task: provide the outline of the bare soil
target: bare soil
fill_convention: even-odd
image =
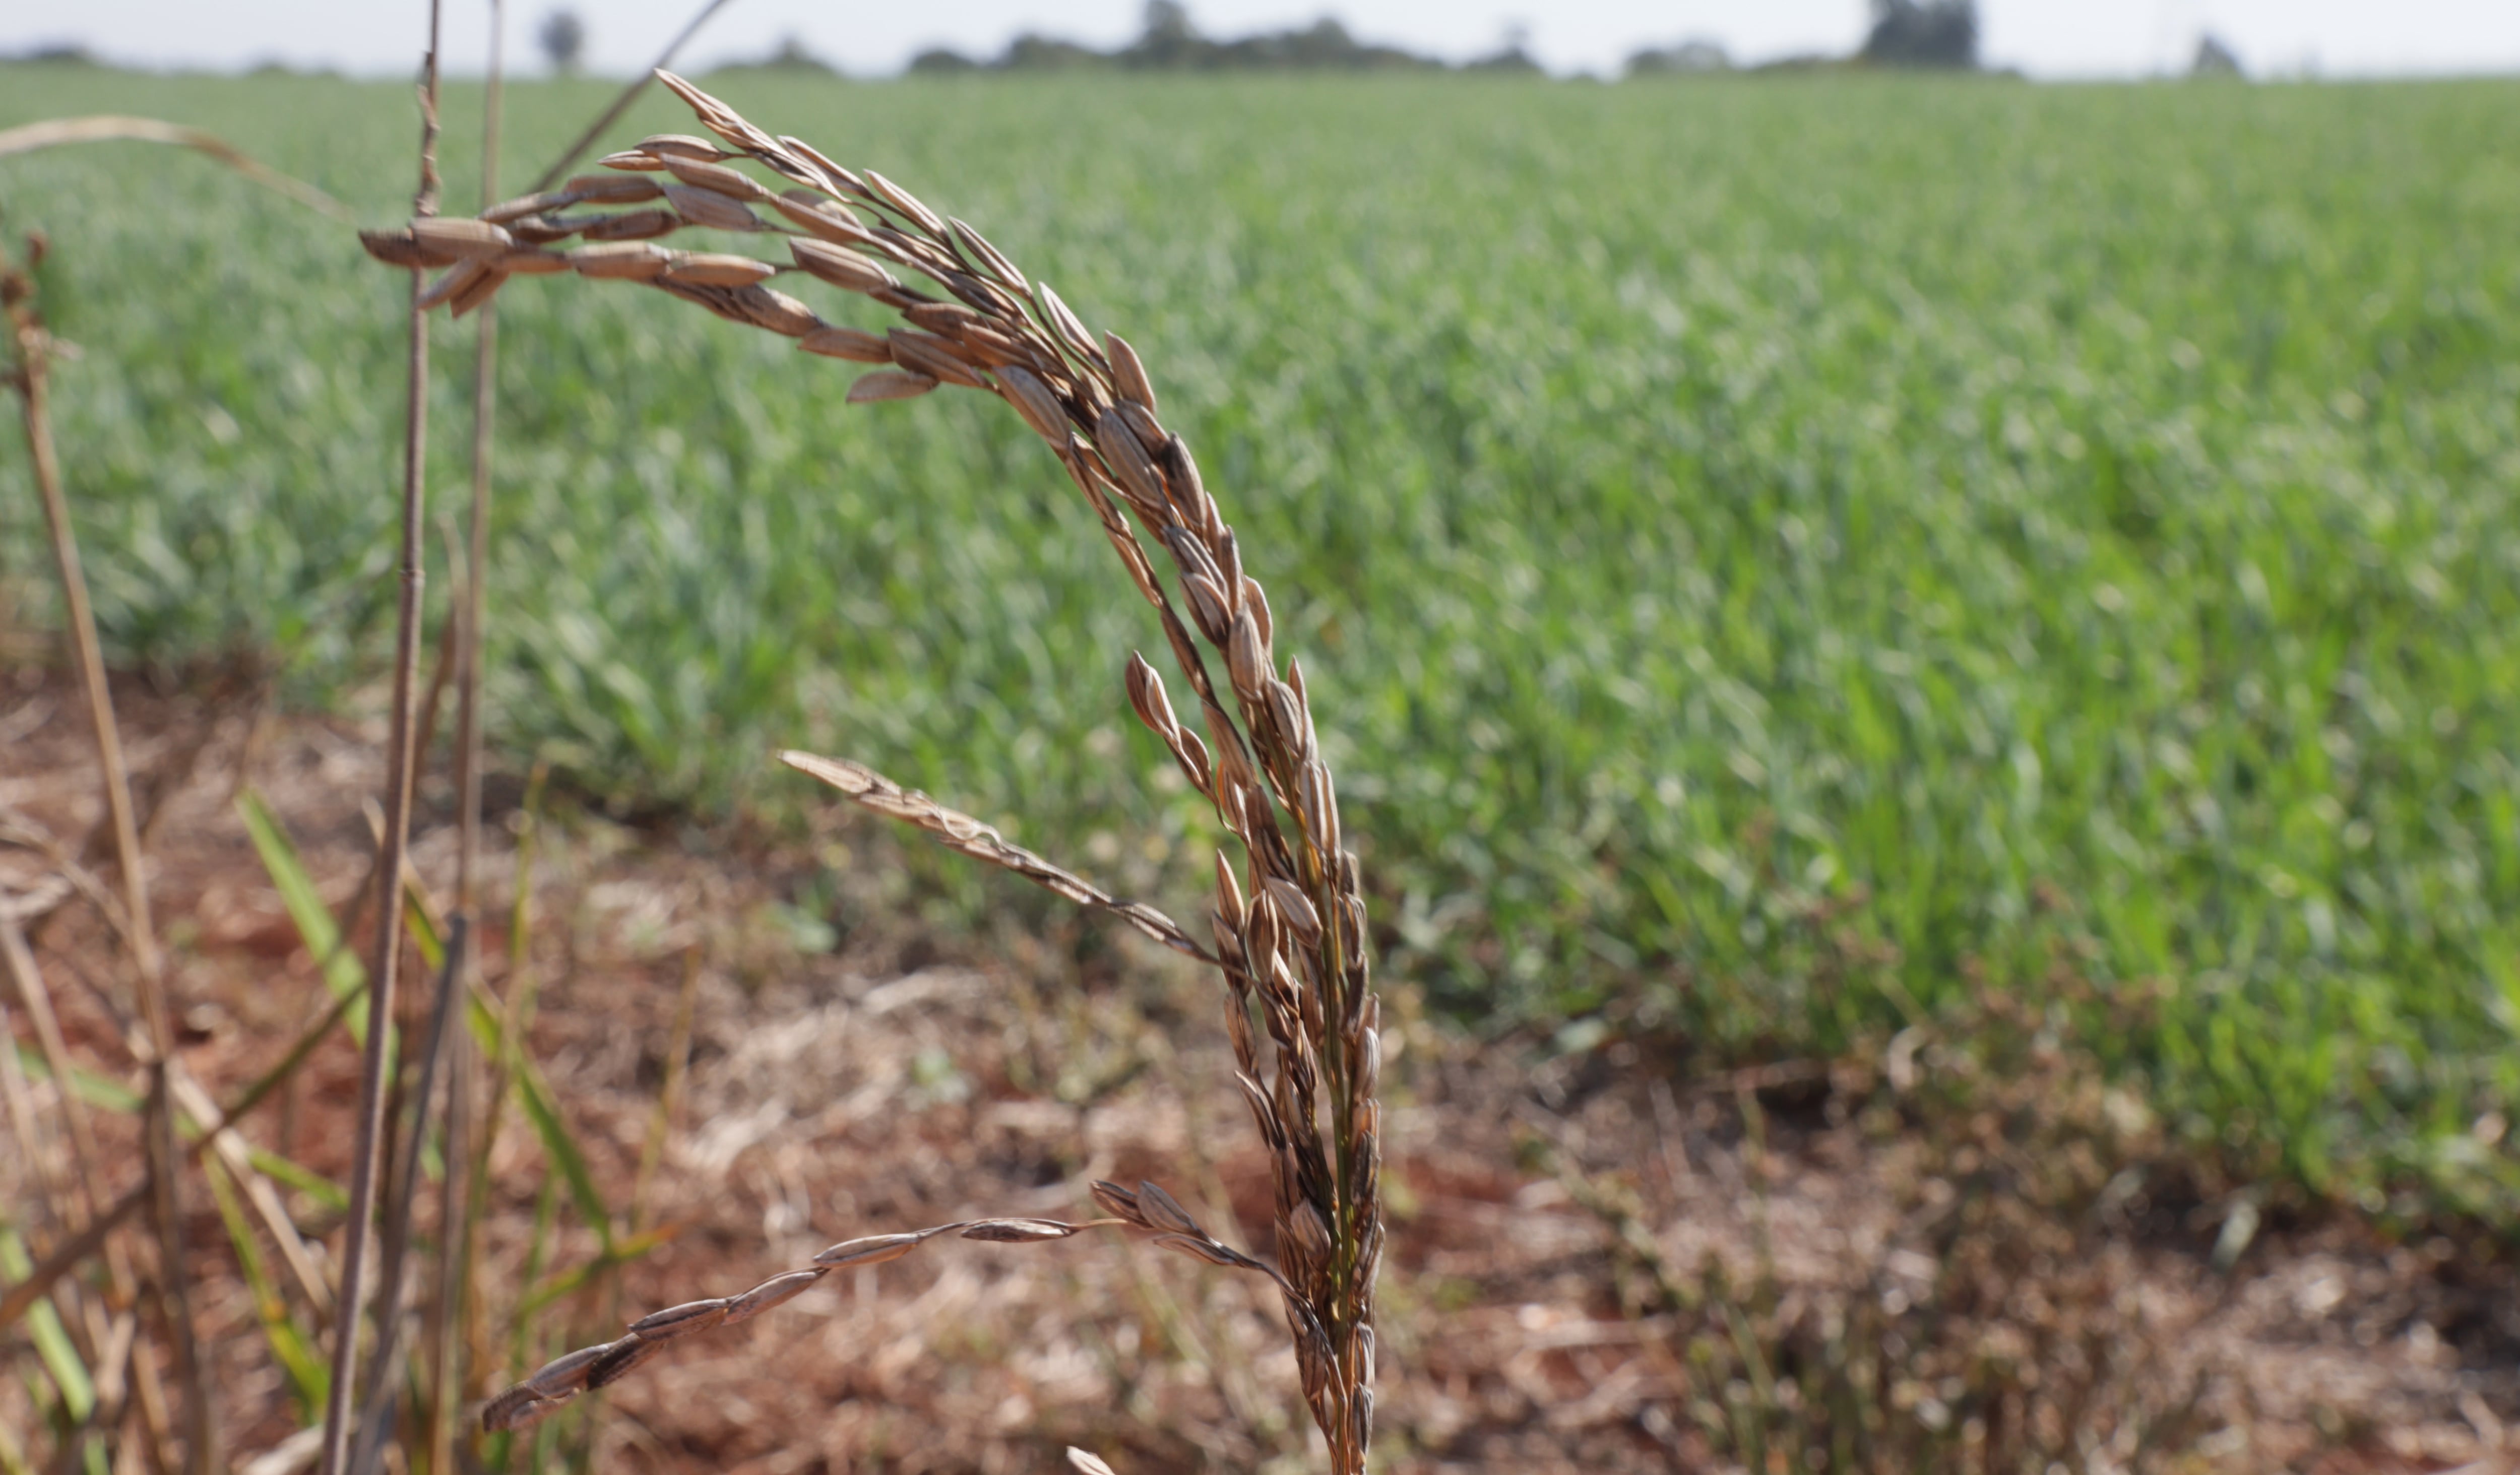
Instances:
[[[2520,1324],[2509,1259],[2480,1228],[2400,1240],[2339,1209],[2277,1217],[2251,1238],[2226,1232],[2240,1196],[2185,1204],[2170,1189],[2043,1194],[2039,1159],[2092,1155],[2092,1181],[2122,1185],[2146,1138],[2140,1106],[2064,1071],[2029,1093],[2088,1096],[2114,1130],[2007,1137],[2009,1116],[1947,1123],[1918,1080],[1939,1054],[1709,1074],[1675,1053],[1620,1045],[1553,1060],[1528,1040],[1473,1041],[1422,1017],[1404,979],[1388,981],[1391,1205],[1378,1428],[1391,1470],[1618,1471],[1738,1467],[1722,1420],[1751,1390],[1732,1329],[1764,1343],[1780,1380],[1858,1327],[1889,1418],[1953,1421],[1954,1452],[2003,1435],[2002,1407],[2084,1451],[2070,1469],[2503,1470],[2503,1427],[2520,1418]],[[958,935],[923,921],[893,862],[900,838],[846,815],[805,835],[613,824],[555,802],[522,892],[515,877],[519,783],[500,784],[490,894],[524,897],[517,963],[505,914],[488,928],[489,987],[507,996],[530,969],[541,991],[529,1040],[620,1224],[665,1231],[656,1248],[508,1332],[518,1296],[595,1253],[564,1193],[538,1272],[526,1265],[550,1166],[513,1110],[492,1152],[478,1393],[654,1308],[744,1288],[843,1238],[992,1213],[1090,1217],[1089,1181],[1160,1179],[1225,1237],[1269,1250],[1267,1171],[1235,1093],[1211,982],[1122,929],[1083,921]],[[743,1328],[692,1338],[587,1407],[596,1469],[1050,1471],[1072,1443],[1134,1472],[1308,1468],[1293,1361],[1268,1286],[1101,1233],[1040,1247],[938,1241],[904,1262],[845,1273]],[[185,1032],[182,1067],[226,1099],[330,1002],[234,809],[248,784],[280,814],[336,910],[346,910],[368,867],[382,733],[375,723],[271,715],[205,685],[167,693],[131,681],[117,694],[134,765],[152,793],[152,886]],[[0,884],[22,898],[59,869],[25,841],[46,834],[80,854],[103,812],[75,689],[30,667],[0,682]],[[222,1226],[196,1174],[184,1226],[230,1447],[241,1464],[300,1426]],[[74,895],[36,923],[39,959],[76,1057],[107,1078],[136,1083],[124,969],[99,914]],[[358,1064],[338,1034],[245,1133],[320,1174],[345,1175]],[[416,864],[436,896],[454,883],[447,794],[424,789]],[[37,1185],[13,1138],[0,1156],[0,1205],[41,1254]],[[837,861],[841,931],[826,938],[790,904]],[[690,1049],[677,1110],[657,1127],[677,1013],[689,997]],[[289,1206],[318,1246],[338,1244],[335,1215],[297,1193]],[[25,1376],[0,1383],[0,1422],[34,1428]],[[120,1153],[103,1173],[116,1192],[137,1177]],[[642,1148],[662,1130],[656,1170],[641,1183]],[[22,1329],[0,1357],[32,1372]]]

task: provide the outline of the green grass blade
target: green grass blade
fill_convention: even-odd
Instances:
[[[594,1181],[588,1163],[560,1112],[547,1083],[531,1060],[520,1060],[517,1072],[518,1096],[549,1158],[559,1170],[583,1220],[596,1232],[602,1252],[609,1256],[614,1250],[612,1216]]]
[[[343,1211],[347,1206],[347,1193],[341,1186],[323,1175],[275,1152],[248,1146],[248,1162],[261,1174],[299,1191],[331,1210]]]
[[[365,966],[351,948],[345,947],[338,923],[284,827],[257,792],[248,786],[240,791],[235,805],[252,843],[307,951],[318,962],[327,988],[338,1000],[355,994],[366,982]],[[363,998],[352,1005],[345,1020],[354,1040],[364,1045],[369,1006]]]
[[[146,1095],[107,1077],[74,1065],[71,1072],[70,1091],[82,1103],[121,1114],[137,1114],[145,1107]],[[34,1045],[21,1041],[16,1046],[22,1068],[29,1080],[50,1081],[49,1067]]]
[[[325,1406],[330,1374],[323,1359],[314,1351],[314,1337],[292,1320],[290,1309],[270,1274],[257,1238],[226,1170],[214,1156],[204,1156],[202,1169],[275,1359],[290,1378],[297,1398],[300,1418],[318,1416]]]
[[[85,1422],[95,1408],[95,1390],[88,1370],[75,1349],[50,1301],[38,1301],[27,1313],[25,1320],[36,1354],[62,1395],[63,1404],[74,1421]],[[33,1264],[15,1229],[0,1228],[0,1274],[13,1283],[24,1280],[33,1271]]]

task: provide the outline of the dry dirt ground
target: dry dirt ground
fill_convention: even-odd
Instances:
[[[1403,979],[1390,984],[1390,1240],[1383,1304],[1379,1462],[1391,1471],[1816,1468],[1867,1429],[1884,1468],[2501,1470],[2504,1423],[2520,1420],[2520,1327],[2508,1256],[2473,1227],[2401,1240],[2331,1211],[2270,1219],[2253,1239],[2228,1231],[2239,1196],[2198,1198],[2145,1160],[2142,1106],[2087,1080],[2067,1050],[2033,1050],[2022,1095],[1936,1095],[1929,1078],[1959,1054],[1913,1038],[1868,1061],[1711,1076],[1672,1053],[1614,1047],[1552,1060],[1526,1039],[1471,1043],[1420,1018]],[[1268,1250],[1266,1169],[1233,1091],[1209,982],[1120,929],[1069,922],[965,937],[902,918],[893,835],[857,818],[788,836],[615,826],[553,802],[524,895],[522,961],[541,989],[529,1040],[614,1212],[667,1234],[652,1253],[537,1312],[520,1351],[508,1332],[519,1291],[586,1261],[596,1241],[558,1194],[560,1231],[537,1269],[525,1264],[549,1165],[512,1110],[491,1158],[477,1392],[648,1310],[748,1286],[838,1239],[990,1213],[1087,1217],[1090,1180],[1160,1178],[1225,1237]],[[1264,1284],[1101,1233],[1039,1247],[938,1241],[903,1262],[844,1273],[743,1328],[695,1338],[560,1420],[560,1446],[591,1438],[592,1469],[1050,1471],[1068,1443],[1102,1452],[1120,1472],[1311,1468],[1286,1339]],[[335,908],[346,911],[366,867],[381,762],[376,725],[292,717],[129,682],[118,693],[134,765],[151,796],[152,885],[184,1027],[183,1068],[223,1099],[274,1057],[327,997],[234,808],[247,784],[278,811]],[[0,882],[19,898],[50,885],[42,835],[77,852],[102,814],[75,690],[32,667],[0,676]],[[282,1444],[300,1419],[198,1174],[184,1226],[229,1446],[240,1460]],[[74,897],[35,923],[38,959],[78,1058],[110,1079],[135,1081],[124,973],[98,915]],[[336,1180],[345,1173],[357,1061],[337,1035],[246,1135]],[[21,1329],[0,1334],[0,1417],[35,1449],[34,1363]],[[0,1212],[42,1252],[37,1182],[14,1135],[0,1148]],[[421,800],[418,871],[438,895],[451,886],[453,842],[442,784]],[[514,893],[519,785],[495,785],[493,894]],[[782,909],[843,852],[835,937]],[[638,1179],[688,999],[688,1064],[652,1178]],[[285,1199],[328,1268],[338,1218],[295,1192]],[[518,989],[504,917],[488,938],[490,989]]]

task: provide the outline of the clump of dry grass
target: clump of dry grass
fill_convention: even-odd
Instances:
[[[3,379],[17,395],[62,588],[71,645],[86,701],[121,890],[116,925],[132,967],[133,996],[144,1026],[149,1081],[145,1157],[158,1261],[153,1309],[170,1343],[175,1373],[184,1386],[183,1470],[190,1475],[215,1468],[220,1460],[215,1421],[201,1372],[201,1359],[187,1277],[176,1127],[176,1039],[162,952],[158,944],[137,811],[48,417],[49,364],[55,345],[36,305],[31,270],[46,249],[40,235],[29,241],[29,271],[23,271],[0,248],[0,317],[4,317],[13,356]],[[12,978],[33,1016],[40,1021],[50,1012],[31,957],[13,917],[6,921]],[[133,1382],[157,1447],[166,1444],[168,1422],[155,1371],[136,1358]],[[139,1297],[127,1247],[108,1239],[110,1288],[120,1306],[131,1307]],[[80,1191],[91,1230],[98,1229],[96,1190],[86,1166],[96,1155],[66,1099],[74,1143],[81,1144]],[[137,1324],[127,1324],[117,1336],[91,1327],[89,1355],[119,1342],[127,1358]],[[50,1063],[58,1072],[65,1064],[57,1032],[50,1033]],[[118,1384],[119,1369],[109,1364],[105,1376]]]
[[[1238,842],[1242,861],[1216,854],[1211,953],[1152,908],[1118,901],[973,821],[855,764],[789,752],[784,759],[867,807],[919,826],[958,852],[1006,868],[1216,966],[1226,979],[1225,1018],[1241,1090],[1272,1157],[1279,1264],[1270,1267],[1213,1239],[1160,1188],[1097,1185],[1097,1200],[1119,1221],[1210,1263],[1268,1274],[1281,1287],[1307,1403],[1340,1475],[1365,1469],[1374,1405],[1374,1280],[1381,1248],[1378,1007],[1372,990],[1357,859],[1343,848],[1332,776],[1321,757],[1301,664],[1276,655],[1270,603],[1182,438],[1160,424],[1155,391],[1134,349],[1114,334],[1097,338],[1049,286],[1029,279],[968,223],[942,216],[878,173],[851,171],[796,138],[769,135],[679,77],[658,73],[717,139],[661,134],[601,161],[609,168],[463,219],[421,218],[402,231],[365,233],[368,250],[390,265],[448,268],[418,299],[464,315],[487,301],[511,276],[567,274],[647,285],[736,322],[791,336],[808,353],[879,366],[850,386],[851,404],[914,397],[948,384],[998,394],[1050,445],[1098,518],[1137,591],[1153,608],[1197,707],[1197,731],[1181,721],[1162,676],[1135,653],[1126,671],[1129,701]],[[758,1313],[830,1268],[828,1260],[726,1301],[697,1303],[636,1323],[624,1339],[564,1357],[492,1402],[484,1417],[496,1427],[524,1421],[578,1391],[622,1376],[673,1337]],[[881,335],[833,324],[767,282],[797,273],[890,307],[904,321]],[[835,1245],[826,1256],[899,1255],[949,1229],[972,1238],[1064,1237],[1083,1226],[1005,1219]],[[791,263],[664,248],[653,242],[690,227],[785,236]],[[733,165],[748,160],[792,186],[778,194]],[[1171,558],[1178,598],[1157,573],[1147,539]],[[904,285],[895,268],[922,277],[948,296]]]

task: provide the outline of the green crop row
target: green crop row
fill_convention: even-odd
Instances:
[[[2320,1186],[2408,1174],[2506,1195],[2520,1177],[2469,1125],[2520,1096],[2520,86],[2064,87],[1903,78],[1604,87],[1466,79],[1095,80],[861,85],[746,78],[731,96],[750,116],[913,185],[1135,341],[1281,604],[1281,648],[1302,653],[1397,971],[1461,1017],[1678,1031],[1725,1050],[1828,1050],[1981,986],[2040,990],[2060,975],[2159,996],[2147,1025],[2108,1049],[2171,1118],[2257,1145]],[[786,742],[853,754],[1154,899],[1192,906],[1203,823],[1118,697],[1124,652],[1162,646],[1061,475],[1004,408],[969,394],[846,410],[846,369],[627,287],[524,279],[504,291],[494,731],[512,762],[537,751],[620,800],[790,806],[764,750]],[[300,700],[331,701],[377,671],[384,644],[403,287],[335,226],[184,156],[120,146],[0,161],[6,225],[52,232],[45,286],[59,329],[85,348],[57,394],[102,621],[124,659],[160,662],[238,646],[277,655]],[[310,79],[148,79],[0,70],[0,124],[66,112],[145,112],[205,125],[388,223],[405,211],[414,120],[401,88]],[[538,83],[513,95],[509,178],[527,178],[602,89]],[[0,459],[0,569],[41,618],[39,540],[21,458]],[[441,335],[439,484],[461,483],[468,329]],[[449,101],[451,190],[468,201],[475,93]],[[689,125],[659,99],[621,134]]]

